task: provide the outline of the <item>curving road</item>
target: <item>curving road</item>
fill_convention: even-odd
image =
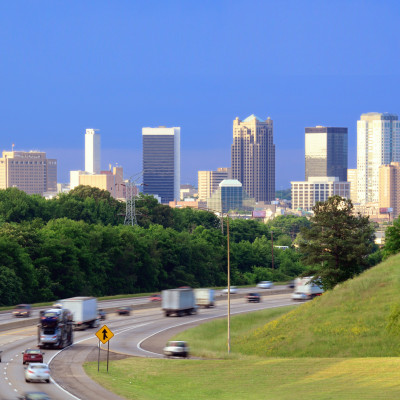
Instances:
[[[30,390],[44,391],[50,395],[52,399],[83,399],[87,400],[105,398],[112,400],[121,399],[106,390],[89,379],[85,374],[82,368],[82,363],[88,360],[97,360],[98,350],[98,340],[95,336],[96,329],[75,332],[74,345],[62,351],[52,350],[45,350],[45,362],[50,363],[53,380],[51,384],[39,383],[25,383],[21,352],[27,348],[36,346],[36,326],[32,326],[0,332],[0,349],[3,350],[2,357],[0,380],[0,391],[2,399],[16,399],[22,392]],[[162,349],[168,339],[177,332],[199,324],[211,319],[225,317],[227,312],[227,300],[219,300],[215,308],[199,310],[198,314],[181,318],[175,317],[165,318],[159,308],[138,309],[130,316],[118,316],[112,313],[105,322],[115,335],[110,341],[111,359],[129,356],[154,357],[162,357]],[[292,304],[290,293],[278,294],[273,294],[269,291],[261,303],[246,303],[244,298],[237,295],[231,296],[231,315]],[[101,359],[105,359],[105,352],[101,352]]]

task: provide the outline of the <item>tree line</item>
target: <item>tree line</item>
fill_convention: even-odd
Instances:
[[[125,204],[112,198],[108,192],[85,186],[81,186],[54,199],[46,200],[40,196],[26,194],[15,188],[0,190],[0,305],[48,301],[79,295],[94,296],[146,292],[187,285],[194,287],[225,286],[227,281],[227,248],[226,225],[211,212],[188,209],[175,209],[159,204],[153,197],[141,195],[137,198],[138,226],[123,226]],[[301,217],[279,217],[268,225],[254,220],[230,220],[230,252],[232,284],[253,284],[260,280],[289,280],[303,272],[305,268],[300,255],[294,248],[282,250],[272,248],[272,242],[277,245],[290,245],[302,226],[309,226],[309,220]]]

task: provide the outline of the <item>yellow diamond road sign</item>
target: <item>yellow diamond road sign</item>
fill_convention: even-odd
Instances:
[[[104,344],[108,342],[114,335],[110,329],[105,325],[99,329],[96,333],[96,335],[100,341]]]

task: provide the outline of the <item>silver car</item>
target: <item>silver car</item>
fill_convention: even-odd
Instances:
[[[189,355],[189,348],[187,342],[183,341],[169,341],[166,346],[163,350],[165,356],[170,357],[168,356],[173,356],[188,357]]]
[[[30,363],[26,369],[25,370],[25,381],[27,382],[38,381],[44,381],[48,383],[50,382],[50,371],[48,365],[43,363]]]

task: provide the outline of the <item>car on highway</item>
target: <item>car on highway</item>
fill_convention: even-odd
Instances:
[[[133,309],[129,306],[123,306],[119,308],[118,308],[116,312],[119,315],[130,315],[130,314],[132,310]]]
[[[20,304],[16,306],[12,314],[16,317],[30,317],[31,311],[31,305],[27,304]]]
[[[29,363],[25,370],[25,381],[27,382],[38,381],[44,381],[48,383],[50,382],[50,371],[48,365],[44,363]]]
[[[23,395],[18,397],[19,400],[51,400],[51,399],[46,393],[42,392],[34,391],[36,392],[25,392]]]
[[[230,286],[230,294],[237,294],[238,292],[238,288],[237,290],[236,286]],[[221,291],[222,294],[228,294],[228,288],[226,288]]]
[[[154,294],[150,296],[149,299],[152,302],[158,302],[162,300],[161,295],[162,294]]]
[[[257,302],[257,303],[261,302],[261,297],[259,293],[251,292],[246,295],[247,302]]]
[[[273,282],[269,281],[262,281],[257,284],[258,289],[259,288],[264,289],[269,289],[273,287]]]
[[[184,357],[188,357],[189,355],[189,350],[188,343],[185,341],[168,341],[166,345],[163,350],[164,355],[168,357],[173,356]]]
[[[295,280],[292,280],[288,282],[287,287],[290,288],[295,288]]]
[[[38,362],[39,363],[43,363],[43,357],[44,353],[39,349],[26,349],[23,353],[22,351],[23,357],[23,364]]]
[[[106,318],[106,314],[104,310],[102,309],[98,309],[98,316],[99,320],[105,320]]]

